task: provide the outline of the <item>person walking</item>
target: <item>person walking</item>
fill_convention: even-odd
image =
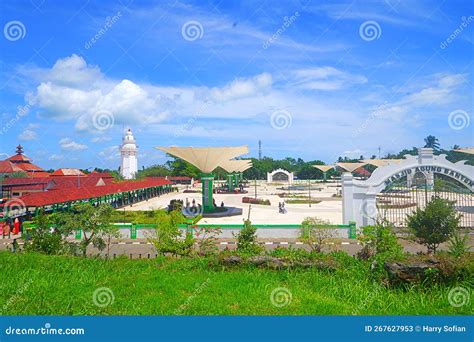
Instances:
[[[20,222],[18,217],[16,218],[15,218],[13,226],[13,235],[15,235],[19,234],[20,230]]]

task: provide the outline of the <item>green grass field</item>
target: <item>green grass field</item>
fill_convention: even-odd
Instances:
[[[169,315],[177,314],[190,315],[392,315],[449,315],[472,314],[472,303],[458,308],[451,306],[448,301],[448,293],[452,286],[436,285],[426,288],[419,285],[408,289],[392,289],[377,285],[370,280],[368,266],[349,257],[343,267],[333,272],[310,269],[303,270],[273,270],[244,267],[226,269],[216,263],[214,259],[199,258],[195,259],[175,259],[161,258],[149,260],[137,260],[117,259],[113,260],[60,256],[48,256],[31,253],[27,254],[16,254],[0,252],[0,280],[1,288],[0,309],[2,315]],[[110,288],[115,300],[105,307],[95,305],[93,299],[94,290],[103,287]],[[273,290],[280,287],[288,289],[291,294],[291,302],[281,307],[273,306],[270,298]]]

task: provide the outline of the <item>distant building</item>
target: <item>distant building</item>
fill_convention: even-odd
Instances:
[[[133,179],[138,171],[137,152],[137,146],[134,138],[132,133],[129,128],[124,136],[122,144],[120,148],[121,158],[121,163],[120,172],[122,176],[126,179]]]
[[[24,155],[23,148],[21,145],[18,145],[16,149],[16,154],[0,162],[0,175],[7,176],[14,173],[25,173],[29,177],[47,177],[50,175],[40,167],[32,163],[31,159]]]

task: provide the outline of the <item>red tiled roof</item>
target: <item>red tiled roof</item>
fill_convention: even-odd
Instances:
[[[29,177],[36,178],[41,178],[48,177],[51,175],[48,172],[44,171],[37,171],[33,172],[29,172],[27,173]]]
[[[23,170],[13,163],[8,160],[2,160],[4,161],[0,161],[0,173],[5,173],[22,172]]]
[[[61,168],[63,169],[58,169],[51,174],[51,176],[85,176],[85,175],[81,170],[73,168]]]
[[[12,156],[6,159],[6,160],[20,162],[22,161],[27,162],[31,161],[31,159],[22,154],[16,154]]]
[[[167,176],[169,177],[165,177],[169,180],[189,180],[189,182],[192,178],[191,177],[183,176]]]
[[[93,171],[86,176],[91,177],[92,177],[107,178],[113,178],[112,174],[111,174],[108,172],[101,172]]]
[[[15,163],[16,167],[17,166],[25,171],[44,171],[42,168],[34,164],[27,162],[29,163]]]
[[[37,178],[23,177],[20,177],[16,178],[6,178],[1,182],[3,186],[12,185],[22,185],[41,184],[46,184],[50,181],[50,177]]]
[[[93,186],[76,188],[62,189],[50,191],[31,193],[19,197],[19,200],[23,201],[27,207],[35,207],[67,202],[77,200],[81,200],[129,191],[164,185],[171,185],[171,182],[163,179],[152,178],[148,178],[140,181],[130,181],[110,184],[103,186]]]

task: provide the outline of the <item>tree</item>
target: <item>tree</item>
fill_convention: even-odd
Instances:
[[[301,227],[300,236],[299,240],[304,243],[308,244],[312,250],[317,252],[321,252],[323,245],[331,239],[335,237],[335,232],[330,228],[328,228],[329,222],[315,217],[306,217],[303,221]]]
[[[81,229],[83,233],[83,237],[78,246],[81,251],[83,256],[86,256],[88,246],[92,244],[100,250],[102,250],[107,246],[103,238],[112,232],[112,218],[114,210],[109,204],[102,204],[98,206],[94,206],[89,203],[80,203],[75,205],[68,211],[55,214],[54,219],[55,226],[61,227],[63,235],[67,236],[71,234],[77,229]]]
[[[435,253],[438,246],[449,239],[459,228],[460,216],[454,207],[453,203],[445,199],[435,197],[428,203],[424,209],[419,208],[412,214],[407,217],[407,225],[408,227],[414,235],[416,240],[427,247],[429,253]]]
[[[435,136],[429,135],[424,139],[425,143],[425,148],[431,148],[434,150],[438,150],[440,147],[440,145],[437,138]]]

